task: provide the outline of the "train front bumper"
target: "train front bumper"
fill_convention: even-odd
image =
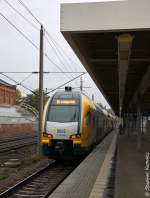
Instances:
[[[69,140],[58,140],[52,139],[42,140],[42,150],[44,155],[49,156],[77,156],[86,155],[88,153],[90,149],[86,147],[82,147],[81,140],[81,139],[77,138],[79,139]]]

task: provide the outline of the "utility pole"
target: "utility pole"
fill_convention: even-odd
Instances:
[[[42,124],[43,110],[44,106],[43,101],[44,103],[43,94],[44,96],[43,91],[43,42],[44,32],[43,27],[41,24],[40,35],[40,50],[39,65],[39,125],[38,130],[39,128],[38,133],[39,131],[38,136],[38,145],[37,150],[39,155],[41,155],[41,139],[43,131]]]
[[[82,93],[83,89],[83,80],[81,75],[80,80],[80,90]]]
[[[94,103],[94,94],[92,94],[92,100]]]

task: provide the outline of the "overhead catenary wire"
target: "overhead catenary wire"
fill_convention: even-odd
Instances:
[[[54,48],[50,42],[47,37],[45,37],[47,41],[50,46],[54,51],[60,62],[61,64],[62,62],[62,64],[66,69],[66,67],[59,56],[56,49]],[[67,67],[67,69],[68,69],[68,68]]]
[[[0,75],[2,73],[11,74],[32,74],[30,73],[34,74],[35,72],[27,71],[21,71],[23,72],[18,71],[20,72],[16,71],[8,71],[10,72],[6,71],[1,71],[3,72],[0,72]],[[36,72],[36,73],[40,73],[38,72]]]
[[[34,43],[33,42],[30,38],[29,38],[15,25],[8,19],[7,18],[7,17],[3,15],[5,14],[0,13],[1,16],[12,26],[28,41],[29,42],[38,50],[39,50],[39,47]],[[20,0],[18,0],[25,8],[35,19],[40,25],[42,24],[34,15],[24,3]],[[62,71],[62,69],[52,60],[51,60],[49,56],[45,53],[44,55],[46,56],[48,60],[56,66],[57,66],[57,67],[61,72],[62,73],[66,74],[67,72]],[[26,20],[26,18],[19,12],[16,11],[18,10],[11,8],[18,13],[21,17],[21,14],[22,16],[25,20],[31,24],[29,25],[33,24],[28,20]],[[49,37],[51,35],[46,31],[48,33]],[[55,40],[52,42],[55,43]],[[69,73],[73,73],[75,72],[71,72]],[[72,81],[71,79],[70,82]],[[74,79],[76,79],[75,77]],[[6,0],[5,1],[6,3]]]
[[[45,37],[47,41],[50,46],[54,51],[57,57],[60,62],[66,69],[67,71],[68,69],[64,63],[63,62],[61,58],[62,56],[60,58],[60,54],[62,53],[57,52],[57,48],[58,47],[54,48],[47,37]],[[73,75],[72,77],[74,77]],[[68,64],[68,63],[67,62],[67,64]],[[72,71],[72,70],[71,69],[71,71]]]
[[[59,52],[59,54],[63,54],[61,55],[65,57],[64,54],[66,55],[66,59],[67,57],[68,59],[71,63],[76,65],[76,63],[69,57],[65,51],[66,50],[62,50],[64,49],[60,46],[62,45],[59,45],[59,43],[55,41],[55,40],[50,34],[46,29],[45,32],[46,33],[48,37],[51,41],[55,47]],[[90,84],[89,78],[88,81]]]
[[[64,83],[61,85],[52,90],[51,91],[46,93],[47,94],[48,94],[55,91],[60,88],[74,80],[76,80],[76,79],[81,77],[82,76],[86,74],[84,73],[81,74],[71,80],[66,82],[67,83]]]
[[[39,47],[29,38],[24,34],[26,33],[24,33],[14,24],[5,16],[0,12],[0,15],[14,28],[26,39],[29,43],[39,51]],[[63,70],[51,59],[50,58],[45,52],[44,56],[48,59],[48,61],[57,67],[61,72],[65,74]],[[69,78],[68,75],[67,77]]]
[[[31,77],[33,74],[34,73],[31,73],[23,79],[19,84],[21,84]]]
[[[74,64],[76,65],[76,63],[68,55],[62,47],[58,42],[56,42],[56,40],[50,34],[46,29],[45,32],[49,38],[52,41],[53,44],[58,50],[60,54],[62,54],[62,56],[64,56],[64,57],[66,56],[69,61]],[[58,46],[59,48],[56,47]],[[59,48],[61,48],[59,49]],[[63,53],[62,52],[63,51]],[[65,56],[64,55],[65,54]],[[60,50],[61,49],[61,50]]]
[[[2,75],[8,79],[12,81],[17,85],[20,85],[21,86],[32,93],[36,94],[34,92],[34,91],[27,87],[21,83],[19,83],[19,82],[15,80],[11,77],[5,74],[1,73],[0,74]]]
[[[59,69],[69,80],[71,78],[67,75],[66,74],[54,61],[50,59],[50,57],[46,54],[48,53],[43,54],[46,55],[44,56],[48,58],[47,59]]]
[[[64,73],[64,72],[60,67],[59,65],[58,65],[52,60],[50,58],[47,54],[48,53],[44,53],[45,57],[47,57],[48,60],[54,65],[62,72]]]
[[[21,86],[32,93],[36,95],[39,95],[35,93],[36,92],[32,90],[26,86],[21,83],[19,83],[19,82],[15,80],[11,77],[5,74],[1,73],[0,74],[2,75],[8,79],[12,81],[17,85],[20,85]],[[82,76],[86,74],[87,73],[83,73],[74,78],[60,85],[49,92],[46,93],[46,95],[58,89],[71,82]]]
[[[71,63],[76,65],[76,64],[66,53],[64,49],[63,51],[63,47],[62,49],[61,45],[58,45],[60,44],[55,41],[55,40],[45,28],[45,33],[46,33],[48,38],[46,38],[49,44],[52,46],[52,45],[49,40],[50,39],[53,44],[55,47],[55,48],[52,49],[55,49],[56,47],[56,50],[58,50],[58,54],[62,54],[60,55],[66,59],[67,57],[68,59]],[[65,53],[66,57],[64,55]],[[59,48],[60,46],[60,50]]]
[[[9,2],[7,0],[3,0],[6,4],[20,16],[28,23],[35,29],[38,31],[41,30],[35,25],[28,19],[20,12]]]
[[[40,26],[43,25],[42,22],[35,16],[31,10],[32,9],[28,9],[30,8],[21,0],[17,0],[24,8],[36,21]],[[55,42],[58,46],[60,46],[61,49],[61,46],[57,43],[46,29],[44,26],[43,26],[45,31],[48,36],[52,41],[54,44],[55,46]],[[69,58],[67,54],[68,59],[72,61],[73,62],[70,58],[70,56]],[[62,51],[66,54],[64,51],[64,50]]]
[[[70,78],[58,65],[50,59],[48,55],[45,53],[45,55],[49,61],[55,65],[69,80]]]
[[[45,28],[45,33],[46,33],[45,37],[48,42],[49,45],[55,50],[56,54],[60,61],[61,61],[59,57],[59,55],[64,59],[67,64],[71,62],[72,65],[72,63],[76,65],[77,64],[73,62],[70,57],[66,54],[64,49],[59,45],[60,44],[55,41],[55,40]],[[51,40],[52,44],[50,42]],[[59,49],[60,47],[61,49],[62,50]],[[64,55],[65,53],[66,57]],[[67,56],[68,60],[66,58]],[[70,62],[67,61],[69,60]]]
[[[30,8],[21,0],[17,0],[25,9],[37,22],[39,25],[42,25],[42,22],[35,16],[31,10],[32,9],[28,9]],[[47,30],[46,30],[44,26],[43,26],[45,31],[49,37],[50,38],[51,37]],[[54,42],[54,44],[55,44],[55,43]],[[51,47],[52,47],[52,46],[51,45]],[[57,47],[56,46],[56,48],[57,48]],[[53,49],[54,49],[54,48],[53,47]]]
[[[29,73],[29,75],[25,77],[22,81],[18,82],[14,80],[8,76],[5,75],[5,77],[9,78],[9,79],[14,81],[16,83],[16,87],[18,85],[22,86],[22,83],[26,81],[28,79],[34,74],[39,74],[39,72],[0,72],[0,74],[2,74],[4,76],[3,74],[6,73]],[[58,73],[62,74],[62,72],[43,72],[46,74],[56,73],[57,75]],[[74,72],[79,74],[80,73],[84,74],[87,72]],[[67,73],[73,73],[71,72],[64,72]],[[24,88],[25,88],[25,87],[23,84]],[[33,90],[32,93],[34,92]],[[51,90],[53,90],[52,88]]]
[[[3,71],[1,72],[0,71],[0,75],[2,73],[4,73],[8,74],[6,73],[11,74],[39,74],[39,72],[37,71],[29,72],[31,71],[17,72],[18,71],[9,72],[5,71],[7,72]],[[67,74],[73,73],[77,74],[84,73],[88,73],[86,72],[81,71],[79,72],[73,72],[67,71],[69,72],[63,71],[64,72],[54,71],[46,71],[42,73],[47,74],[56,74],[69,73]]]
[[[47,30],[45,28],[45,34],[46,32],[47,36],[51,41],[55,47],[59,52],[58,53],[62,55],[64,58],[68,58],[68,59],[71,63],[76,65],[76,63],[69,57],[65,51],[58,42],[55,41],[55,40]],[[64,56],[65,55],[67,56]],[[89,82],[89,79],[88,80]]]
[[[72,87],[72,89],[80,89],[80,87]],[[46,88],[46,90],[52,90],[56,88],[54,88]],[[82,88],[92,88],[89,86],[85,86]],[[65,89],[65,87],[60,87],[62,88],[58,88],[61,89]]]
[[[37,22],[40,26],[43,25],[41,21],[35,16],[31,10],[32,9],[28,9],[30,8],[21,0],[17,0],[24,8]],[[51,39],[53,43],[55,46],[55,42],[58,46],[60,46],[61,49],[61,46],[56,42],[50,34],[45,28],[44,26],[43,26],[46,33],[50,39],[50,41]],[[69,58],[67,54],[68,59],[72,61],[73,62],[70,58],[70,56]],[[63,51],[65,54],[64,50]]]
[[[59,45],[51,35],[45,28],[44,26],[44,28],[45,32],[56,48],[58,50],[59,50],[59,52],[59,54],[60,54],[64,57],[63,55],[64,53],[69,60],[70,62],[74,64],[74,63],[70,57],[66,54],[65,49],[64,51],[60,45]],[[17,0],[24,8],[36,21],[39,25],[42,25],[42,22],[36,17],[28,6],[21,0]],[[51,60],[50,59],[47,55],[46,53],[45,55],[48,59],[50,62],[54,64],[55,63]],[[63,50],[60,50],[56,47],[58,46]],[[60,66],[59,68],[57,64],[57,68],[61,69],[60,68]],[[52,45],[51,46],[52,48]],[[63,51],[63,54],[62,52]],[[55,65],[56,67],[56,64]]]
[[[42,25],[41,21],[33,13],[29,8],[22,0],[17,0],[36,21],[40,25]],[[58,49],[56,45],[58,45],[62,49],[61,46],[53,39],[53,37],[50,35],[50,33],[45,29],[45,27],[44,27],[45,32],[47,35],[53,43],[56,48],[58,51],[59,48]],[[47,54],[44,55],[48,58],[49,61],[52,63],[55,64],[56,67],[56,65],[53,60],[53,61],[47,56]],[[64,57],[63,54],[61,50],[59,50],[59,54],[61,54]],[[71,58],[66,55],[68,58],[74,64],[74,62],[70,59]],[[51,46],[55,52],[56,54],[58,53],[54,49],[51,44]],[[57,65],[57,68],[59,68],[60,71],[60,67]],[[59,60],[61,59],[58,57],[58,55],[57,56]],[[64,53],[66,54],[65,51],[63,50]],[[67,74],[66,77],[69,78]],[[60,61],[62,63],[62,61]],[[75,82],[77,84],[77,82]],[[50,42],[49,42],[50,45]],[[64,64],[63,64],[64,65]]]
[[[38,50],[39,50],[39,47],[29,38],[25,35],[26,34],[22,32],[24,31],[22,31],[14,24],[3,14],[0,12],[1,17],[7,21],[12,27],[16,29],[16,31],[18,31],[30,44]]]
[[[87,86],[90,84],[91,84],[90,79],[89,73],[87,77],[87,78],[84,79],[84,85]]]
[[[33,41],[24,34],[18,27],[14,24],[5,16],[0,12],[0,15],[14,28],[29,42],[31,42],[29,43],[33,45],[32,46],[36,48],[38,51],[39,49],[39,47],[34,43],[33,42]],[[49,56],[45,53],[44,56],[45,54],[45,58],[46,56],[49,61],[50,62],[56,66],[61,72],[65,72],[52,60],[51,60]]]
[[[17,0],[28,12],[37,22],[40,26],[43,25],[38,19],[36,16],[35,18],[35,16],[32,12],[26,5],[23,1],[19,0]]]
[[[4,0],[5,4],[6,2],[9,7],[10,7],[18,14],[27,22],[33,27],[37,30],[39,31],[39,28],[38,28],[29,20],[22,14],[10,3],[6,0]],[[34,17],[36,16],[30,11],[32,10],[28,10],[30,9],[24,4],[26,3],[23,3],[23,1],[18,0],[19,3],[33,16],[40,25],[43,24],[36,18],[38,17]],[[57,55],[57,52],[50,43],[49,41],[48,41],[50,45],[56,53]],[[62,62],[59,57],[60,56],[57,56],[58,58],[61,62],[62,64]],[[63,65],[65,66],[64,63]]]

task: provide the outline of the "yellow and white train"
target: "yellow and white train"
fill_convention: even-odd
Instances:
[[[43,125],[42,148],[43,154],[49,157],[55,158],[56,159],[66,157],[80,157],[86,155],[91,150],[93,146],[100,142],[101,139],[109,132],[113,129],[114,123],[114,117],[105,110],[101,109],[99,106],[94,104],[89,98],[79,91],[72,91],[71,88],[68,88],[64,91],[58,91],[50,98],[45,106],[44,112]]]

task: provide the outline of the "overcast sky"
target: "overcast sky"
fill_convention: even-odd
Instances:
[[[63,55],[58,59],[55,53],[54,48],[53,50],[45,39],[44,50],[53,61],[64,71],[86,71],[67,43],[60,32],[60,3],[79,2],[87,2],[87,0],[74,1],[70,0],[31,0],[24,1],[37,18],[41,21],[48,31],[50,33],[57,43],[57,50],[59,49]],[[39,52],[28,42],[13,28],[0,16],[0,71],[3,72],[23,71],[25,72],[32,71],[38,71],[39,67]],[[30,25],[8,6],[4,0],[0,0],[0,12],[2,13],[13,23],[31,39],[35,44],[39,46],[39,32]],[[68,77],[62,74],[45,74],[44,79],[44,88],[54,88],[74,77],[79,74],[69,74]],[[87,73],[83,78],[84,82],[84,86],[90,86],[91,88],[85,90],[90,97],[94,94],[96,102],[100,102],[105,105],[107,104],[99,91],[94,83],[91,79]],[[38,28],[40,28],[40,26],[18,2],[18,0],[6,0],[10,3],[27,18]],[[26,80],[23,84],[32,89],[38,88],[38,75],[33,74],[30,78]],[[47,71],[60,71],[55,65],[51,63],[44,57],[44,70]],[[19,82],[25,78],[29,74],[7,74]],[[80,79],[74,81],[77,83],[69,83],[74,87],[79,86],[80,82]],[[19,88],[23,94],[30,93],[23,88],[19,86]],[[0,78],[14,84],[13,82],[4,77],[0,75]],[[95,2],[91,0],[90,2]]]

